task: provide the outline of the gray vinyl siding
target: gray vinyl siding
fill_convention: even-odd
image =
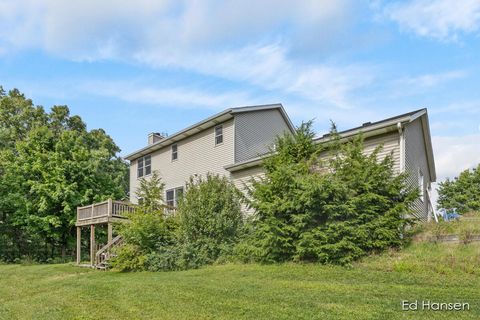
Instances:
[[[370,137],[365,138],[364,143],[364,153],[367,155],[371,154],[377,147],[381,145],[382,147],[377,156],[378,161],[382,161],[387,156],[392,155],[394,163],[394,170],[397,175],[400,171],[400,144],[399,135],[397,131],[392,132],[376,136]],[[324,153],[319,157],[324,160],[328,159],[329,155],[326,153]]]
[[[159,172],[163,182],[165,183],[165,190],[181,187],[185,185],[192,175],[204,176],[208,173],[218,174],[230,177],[230,173],[223,167],[234,162],[234,125],[233,119],[223,123],[223,143],[215,146],[215,139],[214,126],[177,142],[178,150],[178,160],[172,161],[171,157],[171,145],[155,151],[151,154],[152,172],[155,170]],[[132,160],[130,168],[130,201],[137,204],[137,199],[135,194],[139,184],[139,180],[137,177],[137,160]]]
[[[236,114],[234,119],[235,123],[235,163],[245,161],[267,153],[269,151],[268,147],[273,145],[274,142],[277,135],[281,135],[285,132],[290,132],[287,124],[278,109],[274,109],[272,110],[267,110],[251,112],[247,112]]]
[[[387,156],[392,155],[394,163],[394,170],[396,174],[400,173],[400,138],[398,132],[392,132],[383,135],[372,137],[365,139],[364,144],[364,150],[365,154],[371,154],[380,144],[382,147],[378,154],[377,158],[379,161],[383,160]]]
[[[421,190],[424,200],[422,201],[419,197],[414,203],[414,215],[422,220],[426,221],[428,216],[428,204],[426,190],[429,186],[431,181],[426,153],[425,139],[424,138],[422,125],[420,119],[416,119],[416,120],[406,125],[404,130],[405,138],[405,170],[408,175],[408,183],[414,187],[418,186],[418,170],[420,169],[423,174],[424,180],[423,184],[425,190]]]
[[[264,170],[261,166],[256,166],[254,167],[248,168],[231,173],[231,178],[233,183],[236,187],[238,189],[248,198],[248,190],[252,184],[252,180],[258,180],[262,179],[265,175]],[[254,213],[254,210],[242,204],[242,209],[245,214],[249,215]]]

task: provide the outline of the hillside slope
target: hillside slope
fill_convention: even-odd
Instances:
[[[479,243],[459,244],[415,242],[403,250],[387,252],[381,255],[369,257],[349,268],[334,266],[285,264],[281,265],[222,265],[180,272],[150,273],[146,272],[136,273],[103,272],[66,265],[0,265],[0,319],[405,319],[480,319],[480,247]],[[401,301],[429,300],[440,302],[467,302],[471,308],[467,311],[402,311]]]

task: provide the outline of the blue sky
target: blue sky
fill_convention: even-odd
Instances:
[[[115,140],[125,154],[145,146],[148,132],[157,131],[172,133],[228,107],[282,102],[295,124],[314,118],[317,133],[327,132],[331,118],[341,130],[424,107],[429,110],[437,170],[440,181],[480,162],[480,0],[348,1],[292,1],[270,0],[214,1],[148,0],[122,1],[0,0],[0,83],[5,89],[18,88],[35,102],[48,108],[56,104],[67,105],[85,120],[90,128],[104,128]]]

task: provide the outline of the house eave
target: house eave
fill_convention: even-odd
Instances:
[[[233,116],[231,113],[231,109],[227,109],[227,110],[206,119],[196,124],[186,128],[172,135],[153,144],[131,153],[124,157],[127,160],[133,160],[140,157],[151,153],[162,148],[184,139],[194,134],[204,130],[231,119]]]
[[[372,124],[343,131],[338,133],[341,140],[348,140],[361,133],[366,138],[398,130],[398,123],[403,127],[403,126],[420,118],[421,120],[428,164],[431,182],[436,182],[436,172],[435,168],[433,150],[430,132],[427,109],[425,108],[411,112],[407,114],[380,121]],[[330,141],[332,137],[329,135],[325,135],[315,139],[315,143],[322,143]]]
[[[290,130],[293,133],[295,129],[283,107],[279,102],[275,104],[272,104],[253,106],[240,107],[230,108],[201,121],[178,132],[153,144],[131,153],[123,157],[127,160],[131,161],[145,155],[149,154],[162,148],[184,139],[194,134],[224,122],[233,118],[235,114],[246,112],[250,112],[274,109],[278,109]]]
[[[403,124],[411,122],[425,114],[426,114],[426,109],[421,109],[406,114],[383,120],[370,124],[350,129],[344,131],[338,132],[340,138],[346,138],[350,137],[355,136],[361,133],[365,135],[372,135],[372,133],[390,132],[391,129],[396,127],[398,123]],[[320,143],[328,141],[331,139],[331,135],[327,134],[313,140],[317,143]]]
[[[426,150],[427,160],[429,168],[430,178],[431,182],[436,182],[437,176],[436,177],[436,172],[434,158],[433,147],[431,137],[429,124],[428,115],[426,112],[422,117],[421,120],[424,138]]]
[[[260,166],[265,158],[266,158],[272,155],[270,153],[265,155],[254,158],[241,162],[224,166],[224,169],[232,173],[235,172],[246,169],[258,166]]]

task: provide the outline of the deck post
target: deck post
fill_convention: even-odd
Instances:
[[[108,242],[106,243],[110,243],[111,242],[113,237],[112,236],[113,230],[112,223],[109,221],[112,219],[110,219],[113,215],[113,205],[112,200],[113,199],[109,198],[107,204],[107,214],[109,218],[108,219],[107,230]]]
[[[107,215],[110,217],[112,217],[113,213],[113,209],[112,200],[113,199],[109,198],[107,204]]]
[[[113,226],[111,222],[108,222],[108,227],[107,225],[108,229],[107,233],[108,235],[108,242],[106,243],[111,243],[112,241],[113,235],[112,237],[113,231]]]
[[[90,262],[91,266],[94,266],[95,254],[95,225],[93,224],[91,224],[90,229]]]
[[[77,244],[76,257],[76,261],[77,265],[79,265],[81,261],[81,227],[79,226],[77,226]]]

